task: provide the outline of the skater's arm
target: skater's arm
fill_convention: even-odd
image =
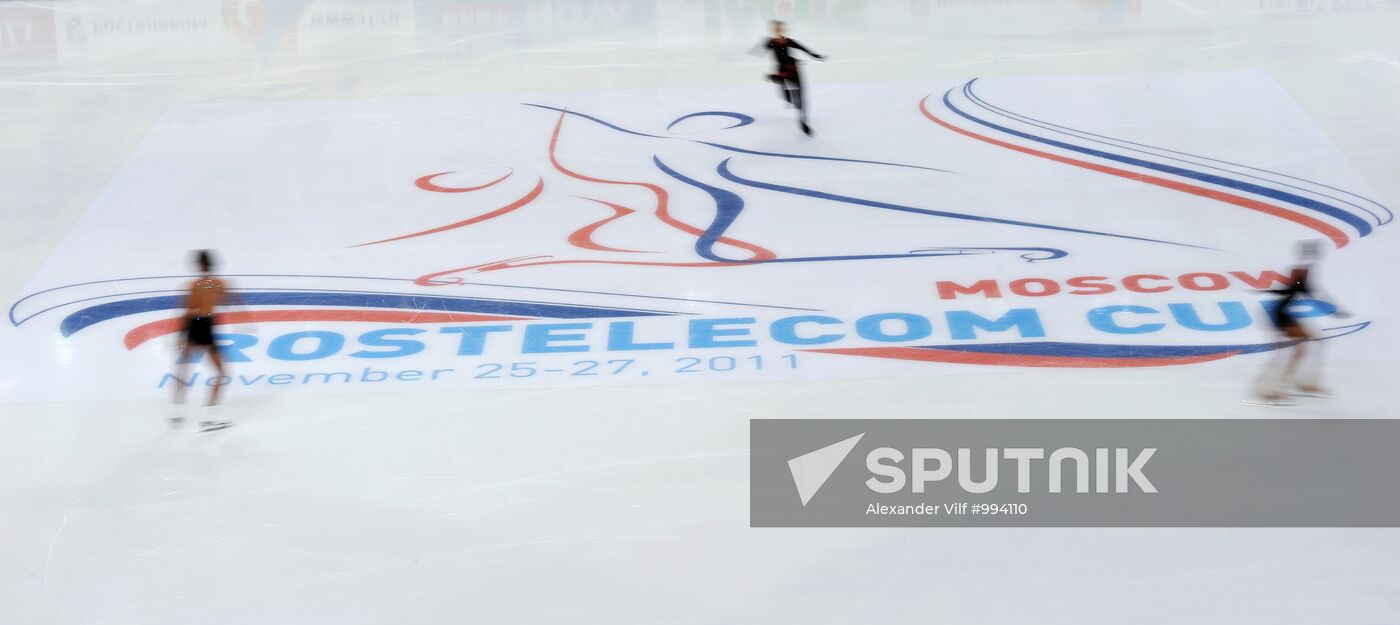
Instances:
[[[770,40],[764,39],[756,43],[753,47],[749,49],[748,54],[755,56],[763,56],[765,52],[765,48],[767,48]]]
[[[220,285],[221,300],[218,305],[225,307],[240,307],[245,306],[246,302],[238,291],[230,286],[228,283],[221,280]]]
[[[1352,316],[1350,312],[1342,308],[1330,294],[1315,288],[1311,288],[1300,292],[1303,296],[1310,300],[1315,300],[1324,302],[1330,304],[1335,307],[1334,315],[1339,319],[1346,319]],[[1286,289],[1252,290],[1256,293],[1270,295],[1278,298],[1283,298],[1295,292],[1295,289]]]
[[[180,305],[187,317],[193,317],[198,316],[199,312],[200,298],[196,285],[198,281],[191,281],[186,287],[183,293],[180,297]]]
[[[804,52],[813,58],[820,60],[825,60],[825,57],[806,48],[795,40],[789,39],[788,42],[788,46]]]
[[[1348,318],[1352,315],[1343,308],[1331,294],[1322,289],[1317,287],[1314,281],[1307,279],[1311,271],[1304,269],[1303,277],[1296,288],[1300,290],[1301,294],[1309,299],[1326,303],[1332,305],[1335,309],[1333,313],[1338,319],[1344,319]]]
[[[1328,293],[1319,289],[1314,289],[1307,293],[1309,298],[1330,304],[1335,307],[1333,315],[1339,319],[1345,319],[1349,318],[1353,315],[1346,310]]]

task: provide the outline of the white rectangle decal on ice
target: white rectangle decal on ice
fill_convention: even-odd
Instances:
[[[1294,242],[1317,238],[1333,251],[1324,264],[1331,286],[1362,312],[1382,297],[1358,277],[1395,256],[1367,240],[1391,220],[1391,212],[1280,87],[1262,72],[1214,73],[809,85],[816,136],[805,137],[771,91],[759,87],[280,102],[182,107],[167,113],[13,304],[0,335],[0,401],[138,398],[211,383],[207,365],[174,376],[172,348],[183,330],[180,294],[190,279],[189,251],[208,247],[242,302],[219,313],[215,330],[236,393],[337,392],[663,381],[934,374],[971,367],[1125,367],[1191,365],[1286,347],[1272,327],[1272,290],[1287,286]],[[1333,303],[1304,299],[1289,309],[1328,339],[1356,335],[1376,316],[1337,320]],[[1338,341],[1353,358],[1385,353],[1390,336]]]

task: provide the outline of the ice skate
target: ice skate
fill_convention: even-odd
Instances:
[[[1276,392],[1270,392],[1261,394],[1253,398],[1242,400],[1242,403],[1246,405],[1272,408],[1293,406],[1297,404],[1284,395]]]
[[[1334,393],[1330,389],[1316,385],[1299,385],[1289,394],[1296,397],[1320,399],[1331,399],[1335,397]]]
[[[225,429],[233,425],[231,421],[225,420],[220,418],[222,410],[219,406],[210,406],[205,409],[204,419],[200,423],[199,432],[210,432]]]
[[[233,424],[227,421],[201,421],[199,431],[200,433],[216,431],[231,427]]]
[[[176,403],[170,408],[167,422],[172,429],[177,429],[183,426],[186,420],[185,415],[187,409],[185,403]]]

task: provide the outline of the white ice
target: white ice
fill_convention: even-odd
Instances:
[[[26,625],[121,623],[699,623],[1376,624],[1400,622],[1400,531],[1355,529],[789,530],[748,528],[747,431],[749,418],[1204,418],[1266,416],[1391,417],[1396,400],[1397,359],[1329,362],[1338,399],[1267,413],[1239,405],[1259,360],[1211,366],[1120,370],[976,370],[926,377],[352,395],[232,397],[226,411],[239,425],[213,436],[168,430],[165,400],[0,404],[0,622]],[[766,69],[765,61],[743,54],[773,17],[787,17],[796,37],[833,57],[807,74],[818,104],[823,82],[1243,69],[1269,71],[1384,198],[1400,198],[1400,4],[1391,0],[500,0],[215,0],[10,2],[0,2],[0,296],[7,308],[168,107],[177,105],[464,94],[749,85]],[[1384,265],[1353,288],[1386,293],[1396,285]],[[183,242],[162,239],[156,227],[148,243],[184,254]],[[0,353],[3,360],[62,359],[55,354]],[[0,403],[17,394],[13,379],[0,379]],[[1394,329],[1377,327],[1378,340],[1394,343]]]

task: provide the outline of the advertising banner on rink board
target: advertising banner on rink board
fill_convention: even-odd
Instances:
[[[135,150],[21,292],[6,303],[0,337],[0,401],[145,398],[225,383],[235,395],[471,389],[624,383],[931,375],[1003,368],[1209,367],[1225,360],[1261,367],[1293,345],[1271,323],[1281,290],[1295,281],[1295,245],[1312,239],[1326,252],[1309,280],[1327,289],[1292,301],[1287,312],[1313,329],[1335,360],[1393,358],[1400,335],[1382,330],[1397,315],[1378,276],[1400,259],[1389,233],[1393,212],[1270,76],[1256,71],[1135,75],[967,79],[818,85],[810,96],[816,136],[803,135],[792,112],[764,85],[669,90],[566,92],[212,104],[172,108]],[[229,370],[222,377],[204,361],[179,372],[173,361],[185,331],[181,297],[192,278],[194,249],[210,249],[233,297],[215,314],[213,334]]]
[[[757,527],[1400,527],[1400,420],[867,420],[755,419],[750,421],[750,522]]]

